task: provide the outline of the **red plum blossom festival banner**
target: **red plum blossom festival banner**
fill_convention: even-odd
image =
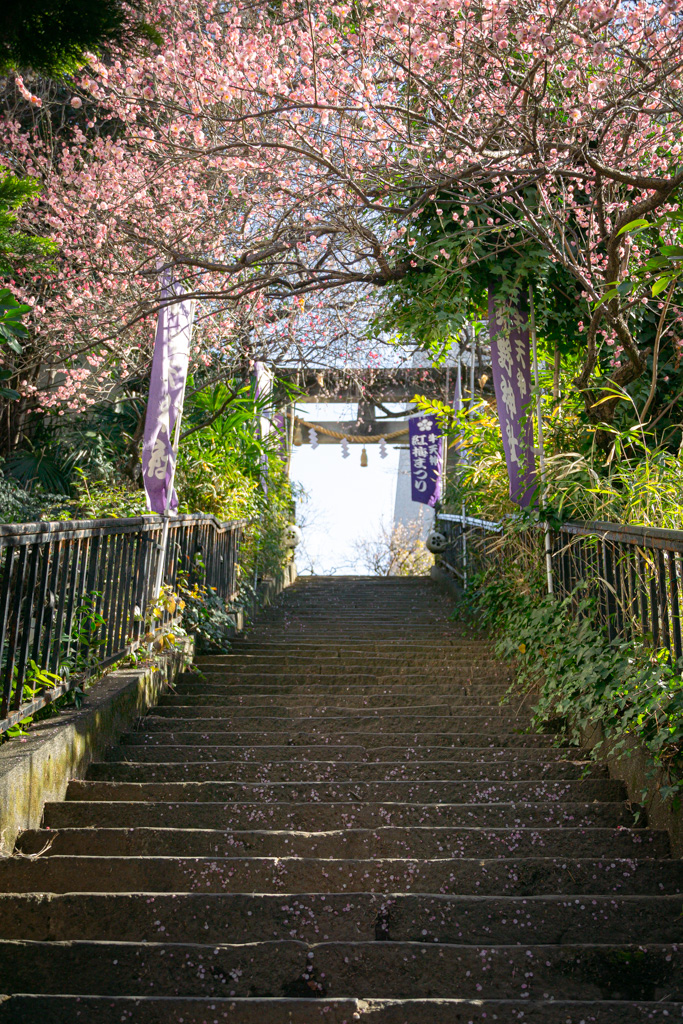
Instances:
[[[409,419],[409,439],[412,500],[433,507],[440,498],[442,489],[443,449],[443,438],[435,414],[419,414]]]

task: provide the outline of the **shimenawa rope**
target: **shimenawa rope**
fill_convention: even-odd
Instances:
[[[331,430],[315,423],[312,423],[295,416],[294,420],[300,427],[313,428],[317,433],[321,433],[339,440],[345,439],[350,443],[377,443],[382,439],[387,442],[408,434],[408,429],[406,428],[387,434],[377,435],[351,435]]]

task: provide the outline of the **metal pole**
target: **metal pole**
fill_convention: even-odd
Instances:
[[[534,375],[536,394],[536,406],[539,454],[539,464],[541,484],[540,493],[541,501],[545,503],[545,487],[546,481],[544,443],[541,396],[539,384],[539,377],[533,287],[529,284],[530,322],[530,329],[532,345]],[[548,592],[551,596],[554,592],[552,570],[552,549],[549,523],[545,521],[544,525],[545,539],[545,551],[547,586]]]

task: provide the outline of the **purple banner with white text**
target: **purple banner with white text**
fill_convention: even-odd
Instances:
[[[161,301],[166,304],[159,310],[153,357],[142,450],[143,479],[149,510],[161,514],[178,509],[178,502],[173,483],[175,468],[175,454],[173,444],[173,431],[182,409],[187,376],[194,302],[183,298],[183,288],[173,281],[171,270],[166,270],[161,278]],[[177,295],[178,301],[172,301]]]
[[[441,497],[443,458],[443,439],[435,414],[420,414],[409,418],[409,440],[412,500],[433,507]]]
[[[510,485],[510,499],[523,507],[527,507],[531,502],[535,488],[534,445],[533,419],[529,407],[532,398],[531,377],[531,365],[528,304],[523,294],[516,304],[497,299],[493,285],[489,285],[489,324],[493,381]]]

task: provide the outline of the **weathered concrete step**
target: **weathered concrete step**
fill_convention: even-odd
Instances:
[[[517,762],[447,761],[400,763],[313,761],[286,761],[278,763],[259,764],[237,761],[175,759],[169,764],[161,755],[154,761],[136,762],[135,755],[140,750],[151,753],[147,748],[135,747],[129,753],[129,760],[92,763],[85,777],[90,781],[170,782],[219,780],[253,782],[344,782],[376,780],[382,781],[445,780],[471,779],[484,780],[533,781],[549,779],[559,780],[608,777],[607,767],[589,762],[551,761],[547,763],[536,761]],[[196,755],[197,748],[189,748]]]
[[[435,695],[426,691],[417,693],[412,689],[394,690],[352,695],[328,693],[322,694],[293,693],[286,695],[258,693],[248,690],[244,693],[226,692],[220,683],[177,683],[172,694],[164,695],[160,703],[197,704],[201,703],[229,706],[235,708],[266,710],[274,707],[285,712],[291,709],[336,707],[346,710],[350,708],[413,708],[423,706],[428,702],[449,708],[499,707],[500,697],[494,694],[462,695]]]
[[[258,634],[267,626],[282,626],[293,615],[297,616],[303,613],[309,623],[318,616],[324,621],[339,622],[339,607],[343,607],[348,613],[350,621],[360,621],[367,624],[367,610],[374,611],[375,621],[382,622],[389,620],[393,627],[397,624],[396,611],[408,611],[419,617],[437,619],[447,624],[449,620],[444,613],[444,605],[439,603],[435,594],[417,593],[410,595],[376,594],[360,595],[356,598],[348,595],[338,601],[326,595],[322,603],[319,595],[289,594],[285,607],[272,606],[260,612],[256,629]],[[387,618],[390,611],[392,618]]]
[[[431,666],[444,662],[456,667],[460,660],[480,659],[492,663],[496,660],[494,648],[491,644],[466,644],[458,640],[443,645],[433,640],[420,644],[414,638],[392,643],[355,643],[351,640],[341,641],[328,640],[318,643],[306,642],[270,643],[265,639],[247,646],[233,642],[230,653],[201,656],[196,658],[195,663],[199,668],[228,666],[240,662],[244,665],[262,663],[272,667],[294,661],[298,664],[321,664],[344,663],[348,660],[380,666],[408,665],[418,668],[427,664]]]
[[[25,855],[130,856],[260,856],[296,856],[326,858],[431,858],[537,856],[558,857],[570,851],[573,857],[614,857],[660,858],[669,856],[669,840],[667,831],[650,829],[551,829],[512,828],[488,829],[414,826],[410,828],[386,826],[373,829],[348,828],[325,831],[236,830],[131,828],[38,829],[25,831],[18,839],[16,850]]]
[[[162,940],[168,942],[232,942],[295,938],[301,941],[371,941],[383,935],[391,940],[469,944],[535,943],[540,944],[580,943],[588,937],[594,943],[612,942],[618,934],[620,942],[678,942],[681,935],[681,898],[676,896],[504,897],[347,893],[309,894],[296,896],[228,893],[198,894],[152,894],[144,893],[95,893],[0,895],[0,931],[3,937],[47,941],[79,939],[108,940],[115,934],[119,941]]]
[[[136,994],[262,996],[326,995],[365,998],[547,998],[683,1000],[683,962],[673,945],[545,945],[476,947],[456,945],[389,942],[319,943],[311,946],[294,940],[232,945],[103,942],[41,943],[12,940],[0,942],[0,975],[7,979],[6,990],[82,994]]]
[[[229,802],[249,800],[255,802],[346,802],[353,800],[372,802],[451,803],[513,802],[518,800],[566,802],[580,800],[607,802],[625,800],[626,790],[623,781],[610,779],[587,779],[583,780],[544,780],[534,782],[461,780],[432,781],[402,780],[342,783],[321,782],[241,783],[218,781],[192,782],[107,782],[72,780],[67,787],[66,800],[122,801]]]
[[[345,624],[344,616],[348,614],[348,623],[370,628],[376,622],[393,630],[405,623],[407,633],[415,632],[419,637],[420,629],[415,630],[410,619],[411,614],[432,619],[442,627],[442,632],[446,635],[463,632],[449,622],[443,605],[439,606],[433,595],[417,593],[409,597],[376,593],[359,596],[357,600],[348,594],[338,600],[326,596],[316,602],[312,594],[308,601],[299,602],[294,594],[283,609],[266,609],[246,635],[247,641],[252,634],[258,636],[265,632],[280,632],[288,634],[290,622],[302,620],[316,638],[315,625],[318,621],[342,630]],[[378,630],[378,636],[382,636],[382,630]],[[280,610],[286,613],[277,615]]]
[[[236,637],[227,656],[239,654],[286,653],[291,650],[310,654],[335,652],[341,655],[349,653],[395,653],[402,650],[423,652],[427,655],[451,651],[480,651],[486,653],[494,652],[495,644],[488,635],[476,636],[458,629],[452,630],[447,627],[442,630],[442,637],[425,639],[420,637],[420,631],[407,630],[396,640],[378,636],[369,639],[351,635],[334,640],[330,640],[329,629],[323,635],[317,636],[306,629],[306,635],[281,627],[276,637],[273,629],[268,630],[269,636],[260,630],[248,637]],[[210,660],[227,655],[212,653],[199,656],[198,661]]]
[[[472,858],[413,860],[406,858],[342,859],[306,857],[175,857],[55,856],[34,860],[14,856],[0,861],[0,892],[258,892],[262,893],[359,892],[402,892],[513,896],[594,894],[671,895],[683,892],[683,863],[663,859],[542,857]]]
[[[444,636],[444,624],[438,623],[431,625],[427,624],[417,629],[411,630],[402,624],[382,629],[375,628],[367,623],[362,622],[354,627],[333,621],[312,624],[302,621],[293,620],[284,628],[266,628],[258,634],[263,643],[274,643],[291,644],[293,635],[302,641],[325,642],[330,645],[367,641],[373,643],[392,642],[405,643],[411,639],[423,642],[432,640],[436,643],[442,643]],[[345,611],[340,611],[339,619],[345,615]],[[461,635],[455,630],[454,639]]]
[[[502,671],[507,675],[510,671],[509,666],[490,655],[456,651],[448,654],[432,655],[400,652],[386,656],[373,652],[354,654],[321,651],[317,654],[302,654],[296,657],[290,654],[233,654],[195,661],[193,668],[187,670],[184,676],[191,676],[200,672],[205,674],[260,673],[274,673],[297,674],[302,672],[361,673],[385,675],[416,675],[420,673],[450,674],[456,681],[463,666],[473,666],[488,672]]]
[[[590,752],[579,748],[557,747],[508,747],[503,749],[482,747],[461,747],[454,751],[446,746],[423,751],[413,747],[354,746],[323,744],[303,747],[286,744],[263,746],[258,745],[236,748],[230,745],[210,744],[196,745],[129,742],[123,737],[121,743],[107,753],[109,762],[154,762],[173,763],[200,760],[204,762],[229,761],[239,753],[240,765],[247,771],[286,762],[337,764],[354,763],[380,764],[397,763],[418,771],[421,764],[445,763],[493,765],[497,763],[514,764],[589,763]]]
[[[187,720],[187,729],[178,727],[177,719],[149,718],[144,719],[145,731],[125,734],[127,743],[153,744],[157,743],[199,745],[214,744],[247,747],[256,745],[269,746],[287,744],[307,748],[329,742],[330,746],[362,746],[373,745],[373,732],[369,729],[365,731],[349,730],[342,734],[326,737],[292,730],[291,734],[283,731],[261,733],[256,730],[235,732],[225,728],[216,728],[219,722],[208,720]],[[466,733],[397,731],[377,734],[383,747],[411,747],[431,756],[434,748],[445,747],[452,749],[475,746],[488,746],[502,749],[519,747],[550,748],[555,746],[555,738],[550,734],[515,733],[502,731],[497,734],[473,731]]]
[[[427,701],[423,695],[417,695],[408,700],[387,696],[373,699],[372,704],[367,697],[355,697],[352,705],[332,694],[326,698],[283,700],[275,703],[262,697],[260,703],[248,702],[242,697],[221,694],[216,692],[189,694],[176,692],[162,696],[155,708],[177,708],[180,717],[187,717],[185,711],[191,709],[199,714],[199,709],[205,709],[205,714],[239,718],[265,718],[285,714],[300,718],[313,718],[320,717],[347,718],[359,716],[404,716],[463,715],[466,711],[469,715],[493,717],[516,717],[510,707],[500,707],[497,703],[485,704],[474,698],[462,698],[452,701],[444,699]]]
[[[342,681],[333,683],[318,681],[312,682],[292,680],[286,683],[274,682],[267,676],[242,681],[227,679],[221,675],[196,682],[179,684],[178,692],[213,692],[217,689],[228,696],[266,695],[279,697],[319,695],[324,699],[339,696],[380,696],[404,693],[407,686],[410,694],[416,696],[429,695],[430,699],[441,696],[459,698],[484,696],[493,698],[495,704],[505,696],[509,688],[508,683],[487,683],[471,682],[455,685],[450,681],[441,682],[423,674],[421,680],[407,683],[401,681],[375,682],[372,677],[361,683]]]
[[[350,802],[346,803],[282,803],[242,802],[230,803],[77,801],[46,803],[42,823],[49,828],[76,827],[126,827],[231,828],[235,829],[264,828],[322,831],[344,827],[360,827],[430,825],[493,827],[571,827],[634,827],[634,806],[623,803],[530,802],[473,804],[431,804]]]
[[[452,644],[441,648],[433,644],[422,646],[411,643],[383,649],[356,649],[351,645],[336,646],[328,644],[318,646],[304,645],[298,648],[294,645],[276,650],[264,643],[256,645],[252,651],[234,648],[227,654],[198,657],[194,663],[200,670],[241,667],[283,668],[353,666],[378,668],[385,671],[403,667],[413,672],[425,667],[432,669],[441,666],[448,667],[455,671],[463,664],[475,664],[493,667],[500,664],[492,647],[485,645]]]
[[[414,675],[423,672],[442,674],[449,673],[456,679],[464,669],[475,668],[490,672],[501,671],[510,672],[509,666],[495,657],[491,652],[460,651],[455,649],[442,652],[431,651],[416,652],[412,647],[410,651],[400,651],[390,654],[324,650],[308,653],[284,652],[222,655],[195,661],[195,670],[205,673],[260,672],[268,673],[275,672],[293,673],[305,672],[354,673]]]
[[[404,715],[388,712],[381,716],[376,713],[350,713],[342,715],[290,716],[275,715],[247,716],[240,719],[230,707],[196,707],[187,705],[180,707],[156,707],[144,720],[145,728],[159,728],[161,724],[168,728],[202,729],[205,723],[214,728],[218,725],[227,728],[234,720],[234,731],[241,733],[273,733],[284,730],[287,734],[302,733],[310,737],[343,735],[348,732],[369,732],[374,736],[409,730],[414,735],[426,732],[456,733],[487,732],[493,729],[502,733],[522,733],[528,726],[528,715],[521,719],[508,712],[502,713],[497,709],[486,709],[486,714],[477,716],[460,714]]]
[[[325,684],[326,692],[344,692],[342,687],[371,685],[374,692],[388,691],[408,688],[415,693],[420,693],[419,686],[430,684],[446,686],[435,693],[446,693],[454,697],[465,696],[478,692],[494,695],[505,695],[514,677],[503,671],[487,671],[477,668],[467,672],[455,672],[448,670],[434,672],[428,668],[414,673],[387,672],[377,673],[362,669],[331,671],[299,671],[265,670],[246,672],[207,669],[203,676],[195,679],[211,683],[220,682],[226,693],[233,692],[238,685],[247,693],[249,684],[256,688],[261,684],[270,685],[291,686],[295,692],[301,692],[299,687]],[[471,690],[474,685],[478,691]]]
[[[453,719],[457,721],[475,719],[521,729],[528,727],[529,713],[519,716],[509,709],[496,706],[477,707],[476,703],[454,707],[447,703],[410,706],[343,708],[331,703],[327,706],[273,707],[241,707],[212,695],[196,702],[192,697],[173,695],[159,702],[153,710],[153,717],[184,719],[191,718],[216,718],[227,719],[247,728],[255,723],[262,724],[264,729],[272,731],[275,723],[282,721],[283,716],[302,727],[330,720],[341,729],[371,720],[388,721],[392,727],[406,722],[397,723],[396,719],[410,719],[410,725],[415,723],[433,725],[434,720]]]
[[[385,634],[394,634],[404,621],[406,627],[402,635],[414,635],[420,639],[423,626],[439,629],[441,636],[463,635],[461,629],[453,629],[443,609],[434,602],[413,601],[387,601],[383,598],[379,603],[368,601],[339,605],[326,602],[316,609],[313,603],[287,605],[286,617],[280,612],[267,610],[259,616],[258,626],[252,635],[297,636],[296,626],[302,626],[302,632],[316,639],[329,634],[345,634],[352,638],[361,633],[369,632],[376,639],[381,639]],[[319,625],[321,629],[315,630],[314,625]]]
[[[235,1024],[353,1024],[362,1018],[364,1024],[511,1024],[627,1024],[670,1024],[683,1018],[683,1004],[672,1002],[661,1003],[624,1001],[549,1001],[468,999],[376,999],[288,998],[174,997],[76,996],[10,996],[0,1007],[0,1024],[72,1024],[76,1021],[91,1024],[118,1024],[129,1021],[137,1024],[216,1024],[227,1021]]]

